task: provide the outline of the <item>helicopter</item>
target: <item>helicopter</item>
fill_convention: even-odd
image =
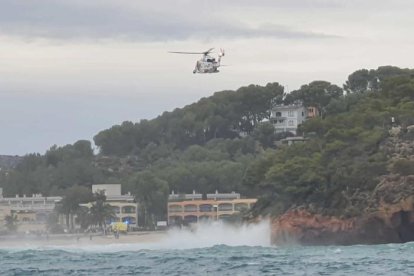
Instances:
[[[214,49],[215,48],[210,48],[209,50],[202,52],[174,52],[170,51],[169,53],[184,54],[202,54],[203,56],[201,59],[196,62],[196,65],[194,70],[193,71],[194,75],[196,73],[217,73],[219,72],[218,68],[221,66],[220,61],[221,63],[221,59],[225,54],[224,49],[220,49],[217,60],[213,57],[209,55]]]

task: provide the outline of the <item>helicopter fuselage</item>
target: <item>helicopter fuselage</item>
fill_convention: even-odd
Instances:
[[[221,59],[225,54],[224,50],[220,48],[220,52],[218,54],[217,60],[213,57],[208,54],[211,53],[214,48],[210,48],[209,50],[202,52],[183,52],[171,51],[168,53],[183,54],[202,54],[203,56],[201,59],[196,62],[196,65],[193,71],[194,75],[196,73],[217,73],[219,72],[218,68],[222,65],[220,65]]]
[[[216,59],[212,57],[208,56],[206,56],[201,59],[197,61],[195,68],[193,71],[194,75],[196,73],[217,73],[219,72],[218,67],[220,67],[220,61],[216,61]]]

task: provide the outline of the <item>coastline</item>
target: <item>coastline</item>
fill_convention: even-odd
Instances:
[[[121,234],[118,239],[112,234],[106,235],[74,234],[69,234],[33,236],[18,235],[12,236],[0,236],[0,249],[26,246],[31,247],[33,246],[37,247],[50,246],[78,246],[99,245],[122,244],[138,244],[159,242],[167,236],[167,231],[150,231],[146,232],[129,232],[126,234]]]

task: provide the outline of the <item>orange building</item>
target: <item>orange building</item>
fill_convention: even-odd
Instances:
[[[176,195],[172,194],[168,203],[168,225],[179,225],[183,224],[196,223],[203,220],[224,220],[241,211],[246,209],[250,209],[257,200],[258,199],[242,199],[239,194],[234,193],[220,194],[216,192],[215,194],[207,194],[207,199],[201,199],[200,194],[195,194],[183,195],[182,200],[178,199]]]

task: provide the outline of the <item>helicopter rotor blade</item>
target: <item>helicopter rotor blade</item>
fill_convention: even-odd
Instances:
[[[169,53],[184,54],[194,54],[207,55],[212,52],[213,49],[214,51],[214,48],[211,48],[206,51],[202,52],[190,52],[174,51],[169,51]]]
[[[202,53],[202,54],[206,55],[209,54],[213,49],[214,51],[214,48],[210,48],[210,49]]]
[[[205,52],[182,52],[170,51],[168,53],[184,54],[205,54]]]

